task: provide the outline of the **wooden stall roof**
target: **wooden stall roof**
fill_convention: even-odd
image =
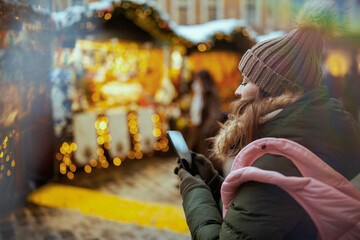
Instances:
[[[104,1],[91,3],[86,6],[75,6],[67,8],[63,12],[53,13],[52,17],[56,23],[58,34],[63,42],[68,43],[75,42],[76,38],[82,38],[86,36],[92,35],[96,38],[117,38],[142,42],[150,41],[171,42],[176,41],[177,37],[172,28],[175,24],[168,19],[167,15],[155,6],[147,3],[143,3],[136,1],[121,0],[112,2]]]

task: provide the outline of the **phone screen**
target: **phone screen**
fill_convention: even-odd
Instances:
[[[187,161],[190,167],[191,167],[192,159],[191,154],[187,145],[181,133],[181,132],[173,130],[169,130],[171,131],[167,131],[167,133],[172,144],[179,158]]]

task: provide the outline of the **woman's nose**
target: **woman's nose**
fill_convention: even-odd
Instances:
[[[240,98],[241,98],[241,94],[242,90],[241,92],[241,86],[240,86],[236,89],[235,94],[235,96],[239,97]]]

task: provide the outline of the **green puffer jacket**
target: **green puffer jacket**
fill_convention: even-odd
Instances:
[[[222,206],[219,192],[223,179],[217,174],[208,185],[195,185],[186,190],[183,196],[183,205],[188,225],[193,239],[221,239],[225,240],[238,239],[317,239],[317,229],[309,216],[297,202],[283,190],[274,185],[256,182],[247,182],[240,187],[236,196],[229,208],[226,217],[222,219]],[[348,113],[344,112],[336,100],[329,98],[325,87],[321,87],[306,94],[296,102],[283,109],[277,116],[260,126],[260,137],[271,137],[286,138],[299,143],[309,149],[334,169],[349,179],[353,178],[360,170],[360,130],[359,126]],[[257,160],[253,165],[262,169],[277,171],[287,176],[302,176],[291,160],[281,156],[266,154]]]

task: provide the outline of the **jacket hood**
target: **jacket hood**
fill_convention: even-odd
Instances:
[[[334,169],[349,179],[353,177],[360,172],[360,131],[359,126],[348,112],[344,111],[339,102],[335,99],[329,97],[327,88],[323,86],[306,93],[295,102],[289,105],[273,118],[263,124],[260,128],[260,137],[273,137],[286,138],[295,141],[309,149]]]

